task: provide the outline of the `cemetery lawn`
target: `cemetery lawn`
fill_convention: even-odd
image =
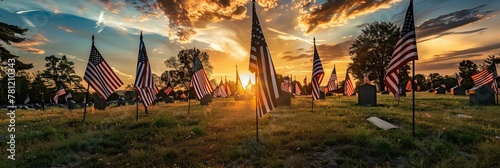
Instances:
[[[412,136],[412,112],[411,97],[403,97],[399,105],[391,95],[377,95],[379,106],[373,107],[357,106],[357,97],[333,96],[314,102],[314,112],[311,111],[311,97],[300,96],[293,98],[291,107],[279,107],[259,120],[259,134],[260,142],[256,142],[255,119],[255,103],[251,101],[241,101],[237,102],[232,99],[215,99],[210,106],[200,106],[198,101],[192,101],[190,115],[187,114],[187,102],[177,102],[173,104],[160,103],[149,108],[149,115],[145,114],[142,106],[139,107],[139,121],[136,122],[135,105],[120,107],[112,106],[103,111],[88,112],[86,122],[82,122],[83,109],[70,111],[60,108],[49,108],[44,112],[36,110],[16,110],[16,161],[7,160],[7,135],[8,116],[3,108],[0,123],[2,130],[0,167],[376,167],[500,167],[500,106],[470,106],[468,96],[437,95],[419,91],[416,98],[416,112],[415,137]],[[384,130],[377,127],[365,119],[375,116],[400,127],[398,129]],[[467,117],[456,117],[460,113]]]

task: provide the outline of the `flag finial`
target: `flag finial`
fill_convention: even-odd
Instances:
[[[140,36],[140,40],[143,40],[143,37],[142,32],[141,30]]]
[[[313,37],[313,41],[315,44],[315,37]]]
[[[94,44],[94,35],[92,35],[92,44]]]

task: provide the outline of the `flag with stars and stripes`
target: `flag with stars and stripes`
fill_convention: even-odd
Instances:
[[[245,93],[245,89],[243,87],[239,74],[237,68],[236,70],[236,92],[241,95]]]
[[[387,68],[385,76],[384,81],[387,87],[394,95],[395,99],[399,100],[398,84],[399,80],[399,76],[398,72],[401,67],[405,65],[410,61],[414,60],[418,60],[417,48],[415,31],[413,9],[413,1],[411,1],[407,11],[405,19],[400,38],[396,44],[394,51],[392,55],[392,58]]]
[[[143,41],[142,31],[141,33],[140,38],[140,43],[139,50],[137,67],[136,72],[136,77],[134,86],[139,96],[142,101],[144,106],[146,107],[153,103],[156,98],[156,93],[158,93],[153,78],[150,65],[147,54],[145,45]]]
[[[315,37],[314,39],[314,56],[313,60],[312,79],[311,83],[312,87],[312,92],[311,92],[313,101],[314,100],[316,100],[320,98],[320,87],[319,85],[321,84],[324,74],[324,73],[321,61],[319,57],[318,50],[317,52],[315,41]]]
[[[89,59],[86,70],[84,75],[84,79],[94,90],[103,100],[105,100],[120,87],[124,84],[118,77],[112,69],[107,63],[94,45],[94,36],[92,36],[92,45]]]
[[[476,87],[479,86],[485,85],[491,83],[492,83],[492,87],[495,91],[496,89],[497,88],[493,88],[494,80],[496,83],[496,80],[495,80],[498,75],[497,74],[496,67],[494,63],[492,63],[487,69],[483,70],[480,72],[471,76],[474,82]]]
[[[329,91],[334,91],[337,87],[336,83],[338,79],[337,80],[336,69],[335,64],[333,69],[332,72],[332,73],[328,82],[327,87]]]
[[[174,90],[173,89],[170,81],[167,85],[167,86],[164,90],[164,92],[167,96],[171,94],[170,93]]]
[[[255,2],[253,2],[252,32],[251,39],[251,47],[250,54],[249,69],[251,72],[256,74],[256,83],[258,88],[258,92],[256,93],[257,105],[257,114],[258,118],[262,117],[268,112],[274,109],[277,105],[276,100],[280,95],[273,62],[259,21],[257,15],[255,8]]]
[[[462,83],[463,79],[459,74],[455,73],[457,81],[457,86],[461,86],[461,81]]]
[[[204,96],[213,92],[213,89],[207,77],[206,73],[200,60],[196,54],[193,59],[194,65],[192,71],[193,73],[191,77],[191,82],[190,86],[194,88],[195,94],[197,98],[198,99],[202,99]],[[221,79],[221,85],[222,83],[222,77]]]
[[[344,86],[344,94],[347,96],[349,96],[353,95],[355,91],[354,90],[353,84],[351,80],[350,79],[348,72],[348,69],[346,72],[346,76]]]
[[[58,104],[58,98],[61,96],[66,94],[66,92],[63,86],[61,85],[60,85],[53,99],[54,99],[55,104]]]

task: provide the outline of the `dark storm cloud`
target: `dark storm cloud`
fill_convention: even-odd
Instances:
[[[496,12],[494,11],[480,11],[487,5],[482,5],[474,8],[457,11],[436,17],[437,18],[430,19],[424,22],[416,28],[417,30],[417,34],[419,38],[423,38],[434,35],[438,35],[448,30],[462,26],[482,20],[486,19],[491,16]]]

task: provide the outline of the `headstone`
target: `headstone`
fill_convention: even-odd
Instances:
[[[208,105],[211,101],[212,103],[212,95],[210,94],[205,95],[201,100],[200,98],[200,105]]]
[[[326,99],[326,97],[325,92],[321,91],[320,92],[320,98],[318,99]]]
[[[168,96],[164,98],[164,102],[168,104],[169,103],[174,103],[174,98],[172,96]]]
[[[389,91],[381,91],[380,93],[382,94],[380,95],[389,94]]]
[[[67,104],[68,104],[68,109],[71,110],[76,109],[76,102],[73,100],[69,100]]]
[[[399,96],[402,97],[406,97],[406,84],[399,84],[399,89],[398,87],[399,91]]]
[[[371,117],[367,119],[369,121],[378,127],[383,129],[386,130],[395,128],[399,128],[398,127],[377,117]]]
[[[79,105],[82,109],[83,108],[85,107],[85,103],[81,102],[83,103],[79,103]],[[88,106],[87,105],[87,107],[88,107]]]
[[[121,97],[119,99],[118,97],[117,104],[119,106],[125,106],[126,104],[125,98]]]
[[[128,100],[127,103],[129,105],[135,105],[135,101],[133,100]]]
[[[94,105],[95,109],[104,110],[106,108],[106,104],[105,100],[101,99],[103,98],[98,97],[94,99]]]
[[[34,104],[33,106],[35,110],[38,110],[42,109],[41,105],[37,104]]]
[[[456,86],[450,89],[450,93],[454,95],[466,95],[466,93],[465,88],[458,86]]]
[[[377,104],[376,87],[375,85],[365,84],[358,87],[358,105],[365,105],[374,106]]]
[[[277,98],[277,104],[280,106],[290,106],[291,104],[291,93],[286,91],[283,91],[282,89],[281,94],[279,98]]]
[[[495,95],[494,91],[491,87],[484,85],[483,86],[475,87],[470,89],[469,92],[469,96],[470,104],[475,105],[494,105],[495,103]]]
[[[434,89],[434,94],[445,94],[446,93],[446,89],[442,87],[438,87]]]

